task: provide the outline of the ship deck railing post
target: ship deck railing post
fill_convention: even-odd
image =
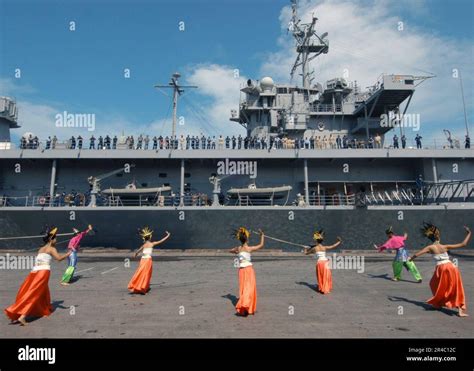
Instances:
[[[309,187],[308,172],[308,168],[307,159],[304,159],[304,183],[305,195],[305,199],[306,205],[309,205]]]
[[[180,179],[180,206],[184,206],[184,182],[185,170],[184,159],[181,160]]]
[[[56,172],[57,165],[57,161],[55,158],[52,163],[51,174],[50,188],[49,192],[50,198],[53,197],[53,196],[55,192]],[[52,206],[51,203],[52,202],[49,202],[49,206]]]

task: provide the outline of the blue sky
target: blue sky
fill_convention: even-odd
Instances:
[[[236,92],[231,92],[220,75],[238,68],[242,78],[260,79],[268,70],[277,82],[288,77],[288,69],[284,62],[293,57],[292,40],[284,30],[289,1],[284,0],[126,1],[47,1],[0,0],[0,95],[16,96],[20,106],[20,117],[23,128],[36,133],[51,133],[55,128],[51,116],[54,112],[96,113],[99,132],[126,133],[149,128],[157,130],[165,125],[165,132],[171,127],[166,119],[170,100],[152,87],[156,83],[167,83],[172,72],[181,71],[183,82],[195,83],[203,88],[189,93],[181,103],[180,114],[192,116],[191,104],[209,113],[212,132],[239,133],[238,125],[227,122],[229,105],[238,106],[238,85],[231,85]],[[354,3],[339,1],[302,1],[302,14],[319,5],[326,13],[317,13],[320,19],[361,9],[353,15],[362,23],[365,9],[403,20],[409,33],[419,39],[411,38],[413,48],[425,39],[444,42],[439,48],[445,51],[454,48],[453,63],[461,63],[470,118],[472,122],[473,81],[472,76],[473,54],[473,2],[468,0],[444,1],[438,0],[364,1]],[[428,117],[433,125],[454,127],[461,134],[464,124],[460,99],[450,102],[450,122],[427,107],[443,104],[443,95],[426,98],[429,92],[444,89],[448,85],[438,78],[439,82],[427,82],[419,88],[426,88],[415,109]],[[435,56],[426,53],[403,67],[414,74],[424,70],[441,74],[449,73],[451,67],[440,50]],[[344,40],[330,39],[330,51],[321,67],[323,74],[330,69],[332,53],[351,67],[351,50],[345,56]],[[384,61],[380,60],[380,70],[367,70],[367,80],[375,80],[382,72],[397,73],[405,71],[384,71]],[[356,51],[354,63],[364,67],[364,57]],[[123,68],[131,68],[131,79],[123,78]],[[188,129],[201,124],[190,116]],[[453,83],[449,97],[458,94],[457,85]],[[15,68],[21,68],[21,79],[14,79]],[[76,22],[76,32],[68,29],[70,20]],[[185,22],[185,32],[178,30],[180,20]],[[342,27],[348,17],[339,20]],[[464,55],[462,62],[455,54]],[[375,59],[371,53],[366,58]],[[224,99],[218,95],[230,95]]]

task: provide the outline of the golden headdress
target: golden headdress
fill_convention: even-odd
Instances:
[[[241,237],[244,236],[246,237],[244,238],[248,240],[250,236],[250,232],[244,227],[241,227],[234,231],[235,238],[241,240]]]
[[[321,230],[317,231],[315,231],[313,235],[313,239],[317,241],[318,240],[323,240],[324,238],[324,232],[322,228]]]
[[[434,241],[439,238],[439,229],[434,225],[433,224],[424,222],[422,229],[421,227],[421,232],[422,232],[424,236],[433,241]]]
[[[58,230],[58,228],[57,227],[53,227],[49,228],[47,226],[43,240],[46,244],[47,243],[51,241],[56,237]]]
[[[151,237],[153,233],[153,230],[152,230],[147,226],[138,231],[140,235],[143,239],[146,239],[147,237]]]

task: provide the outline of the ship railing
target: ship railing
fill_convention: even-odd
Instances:
[[[5,196],[0,196],[0,207],[12,207],[25,206],[29,206],[30,201],[30,197],[26,196],[15,197]]]
[[[399,189],[391,189],[371,192],[362,196],[363,202],[367,205],[404,205],[413,204],[416,199],[416,195],[409,189],[397,188]]]
[[[340,104],[324,104],[312,103],[314,104],[310,104],[310,111],[313,112],[342,112],[342,105]]]
[[[272,197],[256,197],[254,196],[250,197],[247,195],[240,195],[237,197],[231,197],[227,196],[225,203],[226,206],[240,206],[244,207],[249,206],[286,206],[288,202],[288,197],[280,199],[276,199]]]
[[[312,206],[350,206],[355,205],[356,198],[355,194],[348,194],[339,193],[331,195],[309,195],[309,204]]]
[[[193,206],[199,207],[210,206],[210,198],[205,194],[194,194],[190,195],[185,195],[181,197],[177,195],[157,195],[147,196],[141,195],[137,198],[131,199],[125,198],[118,196],[110,196],[106,198],[105,205],[110,207],[133,206],[145,207],[154,206],[162,207]]]
[[[455,202],[465,202],[474,200],[474,182],[473,178],[468,180],[452,181],[433,183],[426,182],[424,186],[424,199],[425,203]]]
[[[68,204],[64,202],[64,197],[56,197],[52,198],[48,196],[21,196],[17,197],[5,196],[0,196],[0,207],[16,207],[20,206],[31,207],[38,207],[61,206],[67,206]]]
[[[63,150],[90,151],[119,151],[123,150],[146,151],[167,151],[172,150],[181,151],[185,150],[194,151],[194,150],[207,151],[212,149],[201,149],[201,141],[198,149],[186,148],[186,143],[183,147],[180,143],[173,150],[171,147],[155,148],[151,144],[146,148],[142,144],[142,148],[133,147],[123,144],[117,144],[115,147],[111,146],[104,146],[100,148],[96,145],[94,149],[89,149],[89,144],[84,143],[81,149],[77,145],[73,148],[69,140],[67,141],[59,141],[54,145],[45,141],[41,141],[37,144],[29,144],[24,148],[17,146],[10,142],[0,145],[0,149],[7,150],[19,149],[22,150],[38,150],[42,151]],[[465,140],[453,139],[450,143],[444,138],[435,138],[429,141],[423,141],[421,149],[433,149],[456,150],[465,149]],[[395,132],[399,138],[399,149],[394,149],[392,138],[388,135],[385,139],[383,149],[390,150],[417,150],[417,146],[416,141],[412,138],[407,139],[406,148],[402,148],[401,134]],[[333,134],[333,143],[322,143],[319,147],[315,141],[315,148],[310,150],[317,151],[327,149],[337,149],[336,140]],[[369,147],[365,141],[359,138],[357,143],[356,148],[351,144],[352,149],[373,149],[375,145]],[[290,146],[285,146],[281,142],[278,149],[274,144],[271,150],[297,150],[294,145]],[[212,150],[228,150],[237,151],[238,149],[232,149],[232,141],[228,149],[225,145],[216,144]],[[258,150],[269,150],[268,140],[264,148],[259,142],[256,148],[251,148]],[[320,108],[321,112],[334,112],[328,107]],[[242,144],[241,150],[243,151],[250,148],[245,149]],[[331,105],[318,105],[321,106],[333,106]],[[353,139],[350,136],[349,142]]]
[[[437,183],[425,182],[421,185],[416,185],[385,190],[375,191],[364,195],[363,199],[366,205],[421,205],[436,204],[450,202],[470,202],[474,201],[474,180],[464,180],[462,181],[450,181]]]
[[[82,207],[87,205],[89,201],[85,195],[81,193],[73,194],[67,194],[57,195],[53,197],[40,195],[31,197],[31,201],[30,205],[34,207],[62,207],[66,206],[73,207]]]

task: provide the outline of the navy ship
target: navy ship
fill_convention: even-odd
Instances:
[[[324,228],[328,238],[343,236],[345,249],[372,249],[372,242],[382,240],[387,226],[410,233],[410,244],[417,247],[424,243],[418,230],[424,220],[441,226],[445,240],[456,240],[461,232],[460,225],[474,220],[474,153],[448,136],[447,146],[440,147],[423,146],[419,135],[414,146],[406,140],[408,110],[417,86],[432,76],[418,76],[395,73],[380,75],[373,86],[364,89],[342,77],[336,77],[324,83],[315,82],[309,61],[329,52],[328,34],[316,32],[317,19],[314,15],[310,23],[302,23],[298,18],[296,1],[293,1],[293,13],[289,28],[296,41],[295,62],[290,75],[301,74],[301,84],[277,84],[270,76],[248,81],[241,89],[241,101],[230,114],[231,123],[245,127],[246,136],[238,135],[214,137],[198,136],[176,136],[177,106],[182,91],[195,87],[180,85],[180,73],[174,73],[167,87],[173,90],[173,127],[170,136],[134,137],[74,138],[65,142],[55,138],[41,139],[30,133],[23,135],[19,144],[12,142],[10,132],[19,128],[16,101],[8,97],[0,98],[0,248],[26,248],[38,246],[39,239],[17,239],[22,236],[36,236],[47,225],[56,225],[63,233],[92,224],[97,232],[86,238],[83,245],[93,247],[133,248],[139,243],[136,229],[148,224],[159,235],[166,230],[173,233],[165,248],[180,249],[216,249],[229,247],[232,243],[231,230],[243,225],[253,230],[261,229],[278,238],[299,243],[309,243],[315,227]],[[267,247],[289,249],[294,247],[270,240]]]

